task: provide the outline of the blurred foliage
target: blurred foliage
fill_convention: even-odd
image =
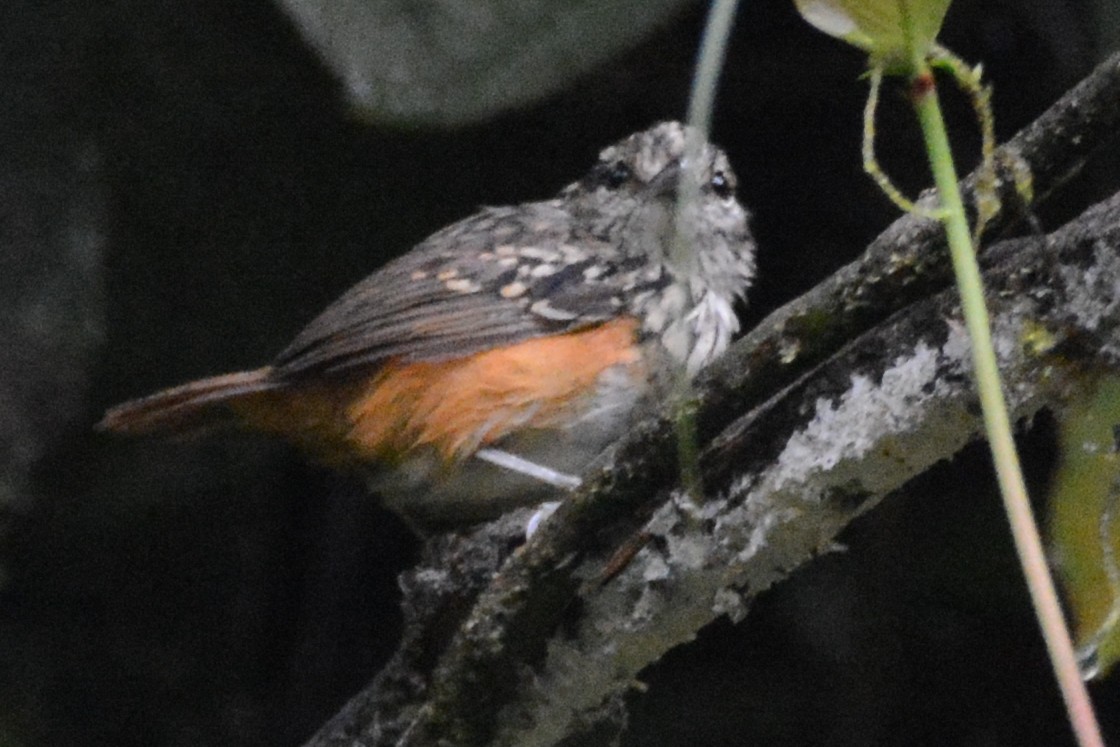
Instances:
[[[403,0],[278,0],[343,84],[350,101],[369,121],[449,126],[465,123],[543,98],[616,55],[635,45],[686,4],[685,0],[565,0],[488,0],[484,2],[414,2]]]
[[[1099,381],[1096,388],[1082,393],[1071,401],[1061,420],[1061,462],[1055,477],[1050,498],[1050,530],[1054,555],[1075,621],[1076,638],[1086,676],[1095,676],[1106,674],[1120,656],[1120,574],[1116,559],[1120,546],[1120,534],[1116,533],[1115,523],[1120,505],[1120,454],[1117,447],[1120,425],[1120,377],[1106,376]]]

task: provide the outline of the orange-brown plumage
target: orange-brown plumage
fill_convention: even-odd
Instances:
[[[617,365],[629,370],[637,386],[644,373],[637,370],[641,359],[635,346],[636,323],[631,319],[621,319],[586,330],[553,337],[535,339],[445,362],[389,363],[345,407],[347,419],[353,426],[348,439],[368,458],[395,461],[415,448],[431,446],[447,462],[464,459],[483,446],[492,445],[517,430],[555,428],[573,419],[588,403],[603,372]]]

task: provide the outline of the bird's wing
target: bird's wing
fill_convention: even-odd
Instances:
[[[555,202],[542,202],[507,208],[489,208],[441,231],[357,284],[312,321],[273,362],[273,375],[286,379],[314,371],[341,371],[394,359],[416,361],[454,358],[540,336],[572,331],[606,321],[625,312],[621,294],[634,288],[634,272],[611,246],[590,236],[573,236],[570,216]]]

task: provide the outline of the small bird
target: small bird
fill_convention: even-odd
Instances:
[[[187,383],[109,408],[98,428],[123,434],[182,433],[228,422],[284,437],[327,465],[360,471],[391,508],[419,527],[462,525],[492,518],[514,507],[532,505],[578,485],[580,471],[668,393],[681,375],[691,376],[723,352],[739,326],[733,304],[742,299],[755,272],[755,246],[748,227],[748,213],[736,198],[736,178],[723,151],[705,142],[685,148],[693,132],[678,122],[663,122],[605,148],[590,171],[551,200],[485,209],[445,228],[352,287],[309,324],[269,365]],[[678,186],[690,179],[698,197],[677,210]]]

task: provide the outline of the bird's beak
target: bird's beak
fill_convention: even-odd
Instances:
[[[647,187],[648,193],[657,198],[675,199],[678,191],[682,169],[679,161],[673,161],[654,177]]]

